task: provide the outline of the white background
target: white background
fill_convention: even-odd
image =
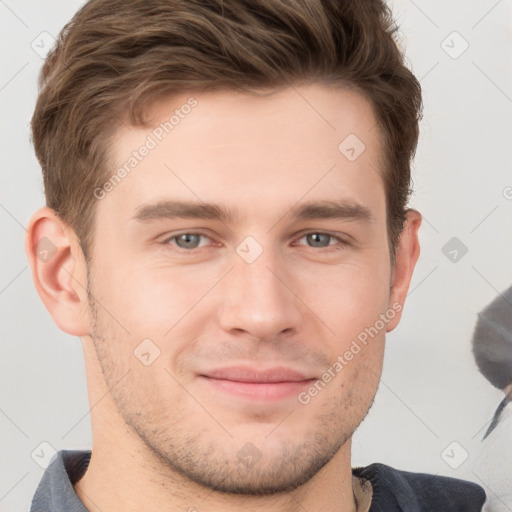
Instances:
[[[420,235],[422,250],[400,327],[388,337],[382,381],[373,407],[353,439],[353,466],[380,462],[402,469],[459,477],[478,482],[492,493],[492,484],[476,471],[482,435],[502,395],[479,374],[471,354],[470,341],[477,313],[512,283],[512,175],[510,171],[512,132],[512,63],[511,0],[438,2],[395,0],[391,5],[398,22],[410,65],[423,86],[425,111],[414,173],[414,193],[411,204],[425,215]],[[26,511],[43,472],[30,455],[44,441],[59,449],[89,449],[91,441],[85,376],[80,341],[59,331],[35,292],[23,247],[24,229],[32,212],[44,204],[41,173],[29,139],[29,124],[37,93],[37,76],[43,60],[31,46],[43,31],[55,37],[81,4],[76,1],[28,1],[0,0],[1,73],[0,77],[2,182],[0,201],[2,273],[0,279],[0,297],[2,310],[0,368],[0,422],[1,436],[0,511]],[[456,263],[449,260],[441,249],[454,236],[469,249]],[[455,440],[448,451],[455,466],[468,454],[468,458],[455,470],[440,455]],[[459,56],[467,41],[468,49]]]

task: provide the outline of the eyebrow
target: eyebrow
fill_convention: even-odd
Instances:
[[[170,200],[164,200],[151,204],[147,204],[137,208],[132,219],[141,222],[146,222],[164,219],[183,218],[216,220],[225,223],[237,223],[238,216],[234,211],[213,203],[176,201]],[[370,209],[360,204],[350,201],[323,200],[305,203],[299,206],[290,208],[287,214],[298,220],[333,219],[367,222],[373,221],[373,215]]]

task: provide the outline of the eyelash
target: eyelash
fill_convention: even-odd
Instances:
[[[299,240],[312,234],[326,235],[333,239],[337,240],[342,247],[336,247],[336,244],[326,246],[317,248],[309,246],[308,247],[312,249],[317,249],[318,252],[328,252],[338,250],[342,250],[344,247],[349,245],[348,241],[338,236],[328,232],[314,231],[311,231],[302,233],[298,240]],[[191,249],[185,249],[176,245],[170,244],[171,241],[176,239],[181,236],[186,235],[197,235],[205,237],[211,240],[210,236],[204,232],[198,231],[186,231],[167,238],[160,243],[163,245],[173,245],[173,247],[184,253],[191,253],[202,248],[203,247],[198,247]]]

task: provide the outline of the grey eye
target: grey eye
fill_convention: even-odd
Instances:
[[[332,236],[328,234],[318,233],[311,233],[307,235],[306,236],[308,243],[312,242],[311,243],[311,247],[326,247],[330,245],[329,243]]]
[[[201,234],[186,233],[184,234],[173,237],[176,241],[176,245],[181,248],[188,249],[193,249],[198,247],[201,239]]]

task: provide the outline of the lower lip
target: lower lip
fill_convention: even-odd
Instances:
[[[204,376],[200,376],[201,380],[205,381],[216,389],[224,392],[244,398],[267,401],[275,401],[295,396],[313,383],[315,379],[303,381],[269,382],[263,383],[243,382],[212,378]]]

